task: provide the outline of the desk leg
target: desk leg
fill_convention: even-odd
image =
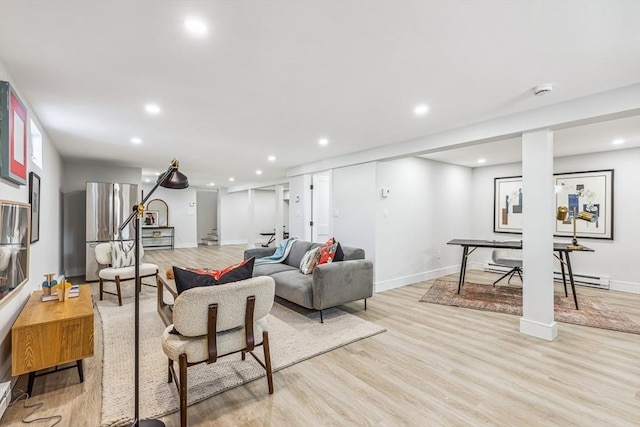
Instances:
[[[468,252],[468,246],[463,246],[463,251],[461,263],[461,268],[459,276],[458,290],[457,293],[460,294],[461,288],[465,278],[466,269],[466,265]]]
[[[563,280],[564,289],[565,293],[565,297],[568,297],[567,289],[566,276],[564,266],[565,261],[564,260],[562,251],[558,251],[562,276]]]
[[[570,280],[570,282],[574,298],[575,306],[577,311],[579,309],[575,287],[574,279],[571,265],[569,252],[566,252],[565,256],[566,258],[567,268]]]

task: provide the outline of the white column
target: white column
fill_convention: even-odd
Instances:
[[[284,186],[281,184],[275,186],[275,234],[275,247],[282,241],[283,234],[284,218]]]
[[[553,134],[549,129],[522,134],[522,163],[524,204],[523,209],[523,315],[520,321],[520,332],[543,339],[551,341],[557,337],[557,326],[554,320],[553,245],[553,233],[555,217],[553,182]]]
[[[247,249],[255,248],[255,238],[258,232],[257,233],[255,218],[255,190],[251,188],[248,192],[248,225],[247,234],[248,232],[247,241]]]

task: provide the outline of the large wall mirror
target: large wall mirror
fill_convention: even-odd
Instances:
[[[149,211],[154,211],[158,212],[157,217],[157,226],[164,227],[169,226],[168,215],[168,205],[164,200],[160,199],[154,199],[149,201],[146,208]]]
[[[28,281],[29,263],[29,226],[30,204],[0,200],[0,303],[6,301],[18,289]]]

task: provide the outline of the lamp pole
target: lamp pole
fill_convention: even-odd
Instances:
[[[141,283],[139,267],[140,261],[140,241],[139,237],[140,225],[140,219],[144,211],[144,206],[147,201],[159,186],[170,188],[180,189],[188,187],[188,181],[186,177],[178,171],[178,161],[174,159],[167,170],[158,179],[154,186],[143,199],[139,204],[133,206],[132,211],[128,218],[120,225],[119,230],[121,236],[123,231],[132,220],[134,221],[134,255],[135,263],[134,267],[135,287],[135,319],[134,342],[134,405],[135,409],[134,420],[132,426],[137,427],[162,427],[166,425],[162,421],[151,419],[139,420],[139,332],[140,304],[139,295],[141,288]]]

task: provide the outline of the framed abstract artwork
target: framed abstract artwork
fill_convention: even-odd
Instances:
[[[553,235],[572,237],[574,213],[586,212],[594,214],[596,219],[592,221],[576,221],[576,236],[584,238],[613,239],[613,186],[614,170],[609,170],[592,171],[554,174],[555,208],[566,206],[569,211],[569,217],[564,221],[556,221]],[[522,233],[522,215],[524,208],[523,180],[521,176],[494,178],[494,233]]]
[[[573,236],[573,223],[574,213],[587,212],[595,215],[593,221],[576,221],[576,237],[588,238],[607,239],[613,240],[613,195],[614,170],[598,170],[582,172],[554,174],[554,180],[556,199],[556,206],[568,206],[569,214],[565,221],[556,221],[555,236]]]
[[[30,172],[29,177],[29,186],[30,190],[29,197],[29,202],[31,206],[31,243],[35,243],[39,240],[40,220],[40,199],[41,201],[40,192],[40,176],[33,172]]]
[[[19,185],[25,185],[27,176],[27,110],[14,91],[9,82],[0,81],[0,177],[4,179],[15,183]]]
[[[512,177],[494,178],[494,232],[499,233],[522,233],[522,228],[523,196],[522,188],[523,181],[521,175]]]

